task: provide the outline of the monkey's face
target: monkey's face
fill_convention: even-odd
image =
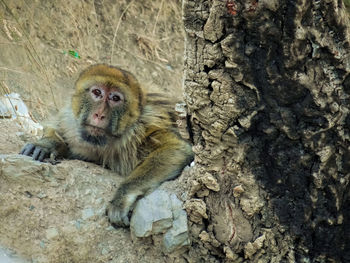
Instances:
[[[114,137],[113,131],[117,129],[118,121],[125,111],[125,99],[123,94],[116,88],[111,85],[107,86],[104,84],[95,84],[86,91],[85,101],[85,106],[82,110],[81,119],[81,135],[84,140],[93,144],[102,145],[106,144],[109,136]]]
[[[82,139],[93,144],[102,146],[108,144],[109,140],[114,140],[122,136],[138,119],[143,108],[144,102],[143,93],[136,79],[129,73],[120,69],[102,64],[98,64],[90,67],[82,73],[76,83],[76,89],[72,99],[72,107],[73,113],[80,124],[80,130]]]

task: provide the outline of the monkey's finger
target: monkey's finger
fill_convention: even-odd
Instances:
[[[44,150],[42,150],[38,158],[38,159],[41,163],[48,154],[48,152]]]
[[[33,144],[26,144],[21,151],[20,154],[28,156],[31,154],[35,147]]]
[[[126,227],[130,225],[129,219],[127,215],[127,214],[124,213],[120,211],[114,210],[113,212],[109,214],[109,221],[115,225],[119,227]]]
[[[128,216],[127,215],[122,218],[122,219],[124,226],[129,226],[130,224]]]
[[[42,150],[40,147],[36,147],[33,152],[32,157],[34,160],[38,160],[38,157]]]
[[[118,224],[119,220],[120,222],[119,215],[118,211],[112,210],[114,209],[109,209],[108,212],[108,217],[110,222],[119,226]]]
[[[107,211],[109,220],[111,223],[119,227],[122,226],[121,221],[120,213],[118,209],[111,204]]]
[[[52,152],[49,154],[50,161],[51,160],[52,161],[56,161],[57,155],[58,155],[56,151]]]

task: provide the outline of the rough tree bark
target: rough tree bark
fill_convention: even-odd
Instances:
[[[350,138],[350,116],[349,112],[350,74],[349,22],[342,0],[249,0],[184,0],[183,7],[186,36],[185,77],[185,95],[194,145],[196,167],[192,179],[191,198],[188,203],[200,203],[205,212],[197,211],[204,219],[189,216],[192,222],[193,248],[208,262],[227,261],[243,262],[350,262],[350,196],[349,192],[350,162],[349,142]],[[200,184],[203,174],[218,181],[220,191],[204,191]]]

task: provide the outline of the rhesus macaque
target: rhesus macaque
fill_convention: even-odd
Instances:
[[[31,156],[36,160],[42,161],[49,156],[54,156],[60,158],[71,158],[94,162],[112,170],[125,177],[109,206],[107,213],[111,222],[119,226],[129,226],[129,219],[128,215],[136,199],[144,195],[148,190],[156,188],[163,181],[174,178],[179,175],[185,166],[191,162],[193,155],[190,144],[179,136],[175,124],[175,113],[172,104],[166,99],[164,95],[144,92],[138,82],[132,74],[121,69],[103,64],[96,64],[82,72],[75,85],[75,91],[69,106],[62,109],[53,124],[46,127],[42,138],[37,142],[28,144],[22,149],[21,154]]]

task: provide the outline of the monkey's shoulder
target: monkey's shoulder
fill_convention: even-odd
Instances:
[[[167,96],[167,94],[161,93],[147,93],[146,96],[146,100],[147,104],[149,104],[167,108],[169,107],[173,107],[175,104],[175,100],[171,97]]]
[[[143,110],[142,119],[146,125],[146,126],[157,127],[160,129],[165,129],[172,128],[176,127],[176,123],[177,117],[175,110],[175,102],[173,99],[169,98],[164,94],[158,93],[151,93],[147,95],[146,105]]]

